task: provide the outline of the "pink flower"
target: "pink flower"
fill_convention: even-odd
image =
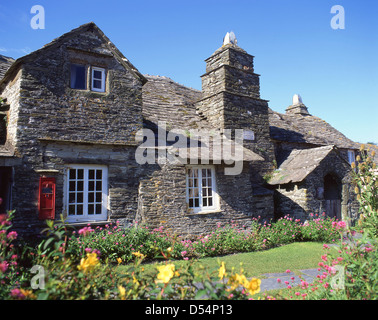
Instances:
[[[14,290],[13,288],[10,292],[12,297],[15,298],[20,299],[24,299],[25,297],[25,296],[21,291],[20,289],[16,288]]]
[[[281,279],[279,278],[277,278],[277,282],[280,283],[281,283]]]
[[[81,235],[85,236],[94,231],[91,227],[85,227],[83,228],[78,231],[79,235]]]
[[[0,262],[0,271],[4,273],[5,273],[5,272],[8,268],[9,265],[7,261],[2,261],[4,262]]]
[[[292,272],[288,269],[284,272],[288,273]]]
[[[17,238],[18,235],[16,231],[12,231],[8,233],[7,237],[9,240],[13,240]]]

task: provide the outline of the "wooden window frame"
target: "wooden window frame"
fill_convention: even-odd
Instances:
[[[192,165],[186,167],[186,202],[188,207],[189,213],[207,213],[217,211],[219,210],[219,198],[217,192],[215,171],[215,167],[212,165]],[[210,170],[210,176],[207,171],[205,178],[203,175],[203,170]],[[197,178],[194,175],[190,177],[190,173],[196,171],[197,171]],[[195,196],[195,189],[199,190],[198,191],[198,197]],[[194,179],[198,180],[196,187]],[[204,186],[203,179],[207,180],[206,181]],[[211,187],[211,194],[209,194],[209,190]],[[210,178],[211,185],[208,183]],[[196,201],[198,198],[198,206]],[[209,205],[210,201],[213,202]],[[192,190],[192,193],[189,191]]]
[[[108,170],[107,166],[101,165],[73,165],[75,164],[67,166],[64,183],[64,211],[66,215],[67,222],[101,221],[106,221],[108,212]],[[71,170],[76,170],[75,174],[75,178],[70,177]],[[89,206],[93,206],[94,213],[90,214],[89,211]],[[97,182],[101,186],[101,190],[96,192]],[[78,214],[78,206],[82,206],[82,214]],[[78,174],[78,170],[82,170],[83,174],[79,179]],[[82,197],[81,201],[78,201],[78,193],[82,193]],[[94,176],[90,178],[90,171],[94,169]],[[98,178],[97,171],[101,171],[101,178]],[[78,185],[82,182],[81,190],[80,191]],[[101,201],[98,201],[98,193],[101,197]],[[92,196],[89,194],[93,194],[93,200],[89,198]],[[75,188],[71,189],[73,184],[75,184]],[[100,208],[100,213],[95,212]],[[74,206],[74,214],[71,213]],[[90,183],[94,183],[92,188]],[[75,200],[71,199],[74,195]]]
[[[107,69],[103,68],[92,66],[91,69],[91,90],[97,92],[105,92],[106,84],[106,70]],[[101,81],[101,88],[98,88],[94,87],[94,81]],[[101,78],[95,78],[94,73],[96,71],[102,72],[101,73]]]

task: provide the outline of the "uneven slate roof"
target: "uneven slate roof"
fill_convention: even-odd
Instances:
[[[0,55],[0,81],[3,78],[7,70],[8,70],[15,60],[13,58]]]
[[[272,177],[269,182],[270,185],[276,185],[303,181],[320,163],[333,149],[334,151],[334,146],[327,146],[300,150],[293,150],[285,161],[281,165],[279,169],[274,172]]]
[[[142,95],[143,99],[143,116],[145,121],[145,125],[154,129],[154,124],[157,124],[158,121],[162,121],[166,122],[168,129],[173,128],[187,129],[196,128],[203,128],[208,126],[206,122],[196,112],[195,103],[202,98],[202,94],[200,91],[186,87],[173,81],[169,77],[145,75],[143,76],[147,79],[147,83],[143,87]]]
[[[42,51],[61,46],[65,42],[67,38],[75,36],[75,34],[79,34],[86,31],[96,31],[104,40],[106,44],[106,49],[105,47],[95,51],[93,51],[94,53],[107,54],[113,55],[117,60],[137,78],[143,83],[147,82],[143,76],[131,63],[118,49],[94,22],[89,22],[78,27],[66,33],[46,44],[43,47],[15,60],[11,67],[7,71],[4,76],[0,78],[0,89],[7,81],[14,71],[18,69],[20,65],[27,61],[31,61]]]
[[[225,157],[222,151],[222,147],[213,143],[211,138],[207,146],[200,142],[200,148],[189,146],[192,139],[189,135],[189,129],[201,129],[212,130],[205,118],[200,116],[196,111],[195,103],[202,98],[202,92],[179,84],[167,77],[159,76],[144,75],[148,82],[143,87],[142,95],[143,99],[143,107],[144,127],[148,128],[156,132],[158,128],[158,122],[165,122],[167,132],[176,129],[188,130],[188,135],[186,135],[187,145],[185,146],[187,153],[179,159],[183,160],[196,158],[204,160],[234,160],[231,158]],[[243,161],[263,161],[264,159],[252,151],[242,147],[243,151]],[[177,148],[167,145],[167,149],[169,153],[177,155],[179,151]],[[205,148],[206,152],[201,157],[201,148]],[[214,131],[215,135],[218,132]]]
[[[310,115],[288,114],[282,114],[269,109],[270,133],[271,138],[280,141],[303,143],[311,144],[317,146],[333,145],[339,148],[352,149],[359,149],[359,145],[348,138],[325,121],[317,117]]]

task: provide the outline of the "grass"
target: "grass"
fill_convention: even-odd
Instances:
[[[220,257],[205,258],[196,260],[188,261],[181,260],[177,261],[176,260],[170,261],[178,268],[192,262],[194,270],[200,273],[204,269],[216,276],[219,268],[219,261],[224,261],[228,269],[233,267],[238,271],[242,262],[245,277],[263,277],[262,275],[266,273],[273,273],[284,272],[289,269],[297,274],[300,274],[299,270],[303,269],[316,268],[319,261],[321,261],[321,256],[323,253],[323,244],[314,242],[298,242],[268,250],[255,252],[234,254]],[[165,262],[156,262],[143,265],[146,273],[153,273],[157,266]],[[127,271],[128,265],[117,267],[117,271],[122,273]]]

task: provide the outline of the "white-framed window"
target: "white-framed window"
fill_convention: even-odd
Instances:
[[[201,165],[199,166],[187,166],[186,171],[186,184],[187,202],[190,212],[195,213],[219,210],[219,201],[216,186],[215,171],[214,166],[208,165]]]
[[[91,76],[91,90],[94,91],[101,92],[105,92],[105,75],[106,73],[104,68],[94,67],[92,67]]]
[[[354,161],[355,163],[355,151],[353,150],[348,150],[348,161],[351,165]]]
[[[67,220],[69,222],[92,221],[107,220],[108,183],[108,169],[106,166],[98,165],[69,165],[66,170],[65,183],[65,190],[64,201]]]

